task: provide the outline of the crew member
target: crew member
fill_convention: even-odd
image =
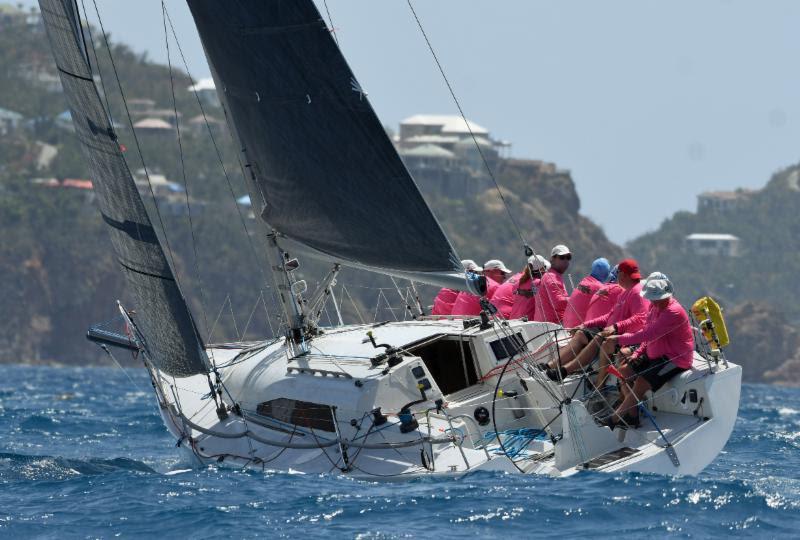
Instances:
[[[499,285],[503,283],[512,273],[504,264],[502,261],[493,259],[488,261],[484,264],[482,274],[486,278],[487,290],[486,297],[491,301]],[[451,313],[453,315],[467,315],[471,316],[480,314],[481,310],[480,301],[479,297],[467,291],[463,291],[458,294]]]
[[[613,309],[608,314],[589,320],[580,325],[568,344],[561,348],[555,361],[547,365],[547,375],[554,381],[592,363],[606,337],[621,332],[635,332],[642,328],[646,317],[649,304],[640,294],[642,286],[638,263],[633,259],[625,259],[618,264],[618,284],[624,289]],[[606,344],[603,354],[608,355],[615,352],[614,347]],[[557,370],[555,363],[560,361],[561,365]]]
[[[607,282],[595,293],[591,299],[585,316],[585,320],[591,320],[608,314],[614,307],[619,297],[625,291],[617,282],[618,268],[615,264],[610,273]]]
[[[542,275],[550,268],[550,264],[542,255],[532,255],[528,260],[525,270],[519,280],[519,284],[517,288],[514,292],[514,301],[509,318],[512,319],[520,319],[525,317],[530,321],[536,320],[536,314],[537,296],[539,289]]]
[[[537,296],[536,318],[540,321],[562,324],[569,297],[563,282],[563,274],[568,269],[572,256],[568,247],[564,245],[557,245],[551,250],[550,269],[542,276],[540,284],[540,290]]]
[[[583,323],[591,300],[594,295],[601,287],[608,277],[611,269],[608,260],[604,258],[599,258],[592,262],[590,274],[584,277],[571,293],[564,316],[564,328],[573,328],[578,326]]]
[[[442,288],[434,299],[431,315],[451,315],[455,301],[459,293],[459,291],[447,288]],[[468,259],[460,261],[465,272],[475,272],[479,270],[479,268],[473,260]]]
[[[629,331],[608,337],[606,342],[623,347],[620,352],[624,359],[619,371],[628,380],[635,378],[631,389],[626,383],[622,385],[624,400],[617,408],[610,421],[611,426],[620,422],[636,427],[639,423],[637,403],[642,400],[648,390],[656,392],[667,382],[677,375],[691,368],[693,362],[694,340],[692,328],[687,313],[673,295],[673,285],[669,279],[651,278],[645,284],[641,294],[652,305],[643,328],[638,331]],[[640,344],[634,352],[629,346]]]

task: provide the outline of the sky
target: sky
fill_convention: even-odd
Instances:
[[[593,0],[411,0],[469,119],[489,129],[495,138],[512,141],[512,157],[548,160],[571,172],[582,203],[581,211],[603,227],[611,240],[622,243],[656,227],[677,210],[694,210],[698,192],[762,186],[775,171],[800,161],[800,32],[800,2],[789,0],[752,1],[744,0],[618,0],[610,3]],[[340,46],[383,123],[395,127],[404,118],[417,113],[453,114],[458,113],[405,0],[327,0]],[[107,32],[157,61],[166,61],[160,0],[96,0]],[[186,2],[166,0],[195,79],[210,74]],[[85,0],[92,21],[96,21],[91,0]],[[324,0],[316,0],[324,15]]]

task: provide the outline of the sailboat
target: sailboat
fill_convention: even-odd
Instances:
[[[119,307],[130,335],[94,331],[92,339],[137,350],[149,373],[161,416],[180,448],[198,463],[310,473],[327,473],[382,480],[460,475],[482,470],[568,476],[587,469],[604,472],[635,471],[677,475],[698,474],[718,455],[731,434],[738,410],[742,368],[726,360],[719,350],[699,340],[693,367],[641,403],[650,421],[635,429],[613,431],[598,421],[615,396],[596,390],[581,372],[562,381],[550,381],[533,364],[555,358],[558,342],[569,337],[561,326],[549,323],[499,319],[485,295],[485,281],[464,273],[456,253],[386,135],[365,94],[312,1],[188,0],[230,127],[240,147],[251,201],[265,225],[265,245],[284,314],[284,328],[276,339],[218,345],[204,343],[126,163],[110,117],[97,90],[76,4],[71,0],[40,0],[42,14],[76,129],[92,175],[100,210],[136,305]],[[478,293],[484,310],[479,317],[419,317],[408,321],[323,327],[318,316],[342,267],[360,268],[398,278]],[[330,273],[312,293],[296,275],[298,260],[290,252],[326,261]]]

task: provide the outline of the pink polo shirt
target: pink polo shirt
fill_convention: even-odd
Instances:
[[[454,303],[451,315],[479,315],[481,310],[479,297],[467,291],[460,291]],[[499,284],[487,276],[487,298],[491,300],[497,289]]]
[[[600,288],[602,284],[599,280],[589,274],[578,284],[570,295],[564,315],[564,327],[569,328],[573,328],[578,326],[583,323],[587,313],[591,299]]]
[[[537,300],[536,296],[538,292],[541,280],[537,278],[535,279],[529,279],[515,290],[515,294],[514,303],[509,318],[512,319],[519,319],[523,317],[527,317],[529,321],[534,321],[536,316],[536,306]]]
[[[614,307],[620,295],[624,292],[624,288],[616,283],[609,283],[601,287],[591,298],[584,320],[590,320],[608,314]]]
[[[509,278],[497,287],[491,299],[493,305],[498,308],[498,312],[506,319],[510,318],[511,313],[516,295],[515,292],[517,290],[522,273],[517,273]]]
[[[649,311],[644,327],[639,331],[625,333],[619,336],[618,342],[620,346],[627,346],[635,344],[642,344],[634,353],[632,357],[639,357],[646,354],[648,358],[654,359],[666,356],[676,367],[687,369],[693,365],[694,337],[687,313],[675,298],[670,298],[669,302],[665,307],[660,309],[654,305]]]
[[[642,282],[640,281],[631,288],[623,292],[619,297],[614,307],[608,314],[591,319],[587,319],[583,324],[588,328],[596,327],[603,328],[616,324],[618,333],[623,333],[636,332],[643,327],[649,307],[649,302],[641,297]]]
[[[537,306],[536,317],[539,321],[561,324],[568,301],[568,296],[564,284],[562,275],[551,268],[542,276],[540,284],[540,289],[537,295],[538,302]]]
[[[433,307],[431,313],[433,315],[450,315],[459,292],[448,288],[442,288],[434,299]]]

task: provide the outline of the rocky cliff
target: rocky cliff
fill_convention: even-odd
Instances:
[[[0,312],[5,320],[0,330],[0,362],[54,362],[78,364],[108,360],[84,338],[88,326],[115,316],[115,300],[126,300],[123,280],[90,189],[82,152],[72,132],[64,101],[40,26],[4,26],[0,32],[0,108],[15,108],[23,119],[0,130],[0,273]],[[146,188],[146,203],[152,213],[158,207],[175,260],[179,279],[203,334],[208,341],[270,335],[278,312],[272,297],[262,238],[256,221],[234,200],[245,193],[233,143],[222,122],[223,111],[209,109],[222,153],[221,164],[198,116],[201,112],[187,88],[189,80],[185,73],[175,73],[177,106],[183,129],[184,161],[180,160],[174,131],[139,133],[143,157],[139,157],[124,108],[112,83],[106,84],[107,97],[131,169],[140,169],[145,161],[151,176],[169,180],[154,201]],[[579,280],[595,256],[620,257],[621,249],[608,241],[601,229],[579,214],[580,202],[569,174],[543,162],[501,159],[494,163],[497,177],[526,238],[537,251],[548,253],[553,243],[568,243],[576,254],[572,271]],[[478,189],[459,195],[459,177],[455,177],[455,194],[437,188],[436,180],[418,176],[431,206],[462,257],[483,261],[499,257],[513,268],[521,268],[525,260],[522,247],[493,186],[463,180]],[[173,106],[169,71],[120,44],[111,44],[134,119],[155,115],[174,123],[169,114]],[[345,269],[339,280],[345,321],[389,319],[403,313],[389,308],[398,298],[389,281],[381,277]],[[311,287],[327,269],[305,260],[303,272]],[[105,48],[98,51],[101,73],[111,73]],[[194,228],[189,227],[187,200],[191,202]],[[429,302],[434,291],[423,288]]]

